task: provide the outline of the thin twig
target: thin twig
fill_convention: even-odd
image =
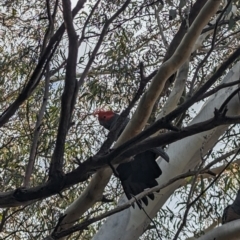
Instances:
[[[199,101],[203,100],[203,99],[208,97],[212,95],[222,89],[225,88],[236,85],[240,83],[240,80],[237,80],[229,83],[225,83],[221,84],[213,89],[207,92],[198,98],[197,101]]]
[[[40,133],[40,128],[43,118],[47,103],[49,92],[49,85],[50,77],[48,73],[49,73],[49,67],[48,65],[47,72],[45,79],[45,83],[44,94],[42,102],[35,126],[30,153],[28,163],[26,168],[24,181],[23,186],[24,187],[29,187],[30,178],[32,173],[35,160],[38,143],[38,141]]]

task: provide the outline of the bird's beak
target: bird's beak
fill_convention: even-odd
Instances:
[[[169,162],[169,160],[170,160],[168,155],[166,153],[161,147],[159,147],[151,149],[151,151],[157,154],[157,155],[162,157],[165,161]]]

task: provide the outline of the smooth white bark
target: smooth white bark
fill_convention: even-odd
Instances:
[[[178,72],[174,83],[173,88],[161,111],[157,117],[157,121],[158,120],[165,116],[172,111],[177,107],[181,97],[185,88],[186,81],[188,76],[189,65],[189,61],[187,60],[181,67]]]
[[[199,238],[196,239],[200,240],[238,240],[240,239],[240,220],[236,220],[223,225],[210,231],[204,235]]]

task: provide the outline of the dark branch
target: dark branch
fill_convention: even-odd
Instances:
[[[5,193],[0,193],[0,207],[6,207],[24,205],[29,202],[33,200],[39,200],[50,196],[58,193],[68,187],[80,182],[86,181],[92,173],[99,169],[107,166],[109,161],[114,160],[114,162],[119,162],[124,159],[136,154],[161,145],[165,145],[195,134],[206,131],[218,126],[226,124],[232,124],[240,122],[240,116],[236,117],[227,117],[219,113],[214,117],[204,122],[198,123],[185,128],[178,132],[171,132],[163,134],[160,136],[154,137],[144,141],[137,145],[133,146],[130,144],[131,140],[122,145],[115,149],[110,153],[104,156],[99,156],[91,157],[84,162],[75,170],[69,173],[62,177],[62,183],[64,184],[59,184],[58,178],[53,180],[55,181],[50,181],[40,186],[28,189],[20,188],[14,191],[10,191]]]
[[[57,135],[56,144],[52,158],[50,166],[49,176],[50,178],[60,174],[62,175],[64,148],[66,138],[69,128],[72,117],[73,107],[73,103],[75,95],[76,89],[76,68],[78,48],[77,35],[74,28],[73,23],[73,19],[71,9],[71,4],[70,0],[63,0],[63,13],[65,25],[67,29],[69,44],[68,50],[69,50],[66,68],[65,84],[64,89],[62,96],[61,103],[61,108],[60,121]]]
[[[197,101],[203,100],[203,99],[208,97],[212,95],[222,89],[225,88],[239,84],[240,84],[240,80],[237,80],[229,83],[225,83],[221,84],[215,88],[207,92],[197,99]]]

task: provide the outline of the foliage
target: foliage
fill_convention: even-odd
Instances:
[[[121,7],[125,2],[121,0],[117,1],[97,1],[88,0],[74,17],[74,26],[78,36],[78,57],[76,66],[77,72],[76,79],[83,81],[78,91],[64,146],[63,170],[65,174],[77,169],[80,163],[95,155],[106,138],[107,132],[100,127],[93,113],[95,109],[107,107],[119,112],[127,108],[137,91],[141,80],[139,63],[143,62],[146,77],[157,69],[166,59],[172,41],[181,23],[188,19],[192,4],[185,1],[166,1],[163,7],[159,1],[130,1],[125,10],[111,22],[102,41],[99,40],[106,23]],[[25,99],[20,103],[15,112],[11,112],[9,119],[1,125],[0,154],[0,192],[6,192],[24,187],[28,188],[40,186],[49,180],[49,170],[56,146],[61,118],[61,100],[65,101],[62,96],[65,87],[69,79],[65,79],[68,55],[69,36],[66,31],[55,50],[53,44],[51,48],[52,56],[48,55],[45,60],[49,59],[50,63],[40,67],[39,75]],[[0,29],[0,120],[18,97],[24,95],[23,91],[29,83],[54,35],[63,22],[63,3],[56,1],[6,1],[1,2],[0,9],[1,24]],[[56,226],[61,214],[85,189],[91,178],[85,181],[72,184],[62,191],[58,191],[35,202],[25,202],[15,207],[1,208],[0,213],[0,239],[39,239],[48,235]],[[239,45],[239,10],[227,20],[221,20],[217,29],[214,49],[195,75],[198,66],[212,45],[212,33],[207,37],[201,47],[192,54],[185,89],[179,104],[190,98],[192,95]],[[221,177],[201,198],[193,207],[189,213],[187,223],[180,236],[187,237],[198,234],[221,216],[223,209],[233,197],[238,187],[240,172],[237,163],[223,173]],[[195,181],[178,189],[153,221],[157,224],[144,233],[142,239],[157,239],[157,231],[161,231],[162,239],[172,239],[181,223],[192,184],[196,184],[192,199],[210,184],[210,178]],[[91,217],[97,216],[115,207],[122,190],[118,179],[112,177],[103,194],[113,202],[99,202],[85,213],[79,221],[81,222]],[[238,147],[239,125],[233,125],[223,136],[208,155],[207,163]],[[186,126],[198,112],[205,99],[203,99],[180,116],[175,122],[179,126]],[[70,235],[67,239],[91,239],[100,227],[103,220],[89,226],[89,230],[83,230]],[[153,119],[160,112],[172,89],[172,83],[169,81],[153,112]],[[25,181],[26,171],[30,159],[35,159],[30,180]],[[97,42],[101,44],[97,54],[93,55]],[[212,25],[208,25],[204,31],[212,31]],[[35,153],[31,156],[31,149],[34,149],[34,141],[36,141]],[[91,68],[83,75],[89,62]],[[239,0],[232,3],[239,8]],[[137,102],[131,111],[130,117],[137,106]],[[44,113],[41,120],[41,107]],[[224,16],[232,13],[227,11]],[[213,87],[218,85],[220,78]],[[39,118],[41,123],[36,124]],[[55,6],[57,10],[54,16]]]

